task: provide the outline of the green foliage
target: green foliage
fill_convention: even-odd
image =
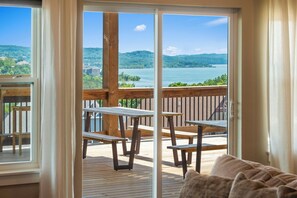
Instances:
[[[123,83],[119,83],[119,87],[122,88],[131,88],[135,87],[135,84],[134,83],[130,83],[122,82]]]
[[[141,99],[121,99],[120,98],[119,103],[122,107],[126,107],[137,108],[141,101]],[[119,87],[124,88],[131,88],[135,87],[135,84],[131,83],[133,84],[129,83],[123,82],[119,84]]]
[[[227,64],[227,54],[197,54],[193,55],[185,55],[171,56],[163,55],[163,68],[176,68],[180,67],[184,68],[197,67],[212,67],[213,64]],[[119,53],[119,68],[153,68],[154,64],[154,52],[146,51],[136,51],[124,53]],[[8,45],[0,45],[0,57],[8,57],[13,59],[17,62],[24,61],[30,62],[31,58],[31,49],[28,47],[24,47]],[[102,69],[103,59],[103,52],[102,48],[83,48],[83,61],[85,66],[94,66]]]
[[[24,61],[31,62],[31,49],[29,47],[25,47],[10,45],[0,45],[0,57],[7,57],[16,60],[16,62]]]
[[[139,81],[140,79],[140,77],[138,76],[134,76],[126,74],[123,72],[119,74],[119,80],[120,82],[133,81]]]
[[[198,54],[194,55],[185,55],[171,56],[163,55],[163,67],[166,68],[177,68],[181,67],[185,68],[198,67],[212,67],[212,64],[226,64],[227,62],[227,55],[225,54]],[[153,66],[154,59],[154,55],[152,52],[146,51],[133,51],[135,52],[121,53],[120,52],[119,59],[119,63],[120,68],[152,68]]]
[[[29,64],[17,65],[16,61],[14,59],[10,58],[3,58],[5,59],[0,59],[0,75],[18,75],[22,74],[23,75],[30,74],[31,72],[31,68]]]
[[[153,66],[154,59],[154,55],[152,52],[146,51],[133,51],[135,52],[120,53],[119,56],[119,67],[122,68],[128,68],[126,69],[133,68],[152,68]]]
[[[122,107],[124,107],[137,108],[141,101],[141,99],[120,99],[119,102]]]
[[[86,89],[97,89],[102,88],[102,78],[98,76],[93,76],[85,74],[83,74],[83,88]]]
[[[102,62],[103,64],[102,57],[103,52],[102,48],[84,48],[83,51],[83,62],[85,66],[93,66],[97,67],[102,68]]]
[[[100,76],[95,76],[84,74],[83,75],[83,88],[86,89],[95,89],[102,88],[102,77]],[[127,81],[136,81],[140,80],[140,77],[138,76],[132,76],[122,73],[121,72],[119,79],[121,79],[119,85],[119,87],[124,88],[128,88],[135,87],[135,84],[133,83],[127,83]]]
[[[196,54],[194,55],[184,55],[172,56],[168,56],[164,55],[163,58],[163,67],[168,68],[186,68],[205,67],[214,67],[211,65],[216,64],[226,64],[227,62],[227,55],[225,54]]]
[[[217,78],[207,80],[202,83],[195,83],[191,84],[179,82],[176,82],[169,84],[169,87],[173,87],[190,86],[205,86],[222,85],[227,85],[228,80],[227,75],[228,74],[223,74],[223,75],[216,77]]]
[[[177,87],[186,86],[190,86],[186,83],[180,82],[174,82],[172,83],[167,86],[172,87]]]
[[[9,103],[4,103],[4,111],[6,115],[10,113],[11,111],[12,113],[12,109],[15,105],[16,106],[18,105],[14,103],[11,103],[7,104]]]

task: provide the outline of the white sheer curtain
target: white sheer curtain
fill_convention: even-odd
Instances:
[[[43,0],[42,43],[42,54],[41,87],[41,146],[42,150],[41,155],[41,172],[40,197],[45,198],[59,198],[82,197],[81,192],[81,125],[79,118],[81,119],[81,88],[79,74],[82,71],[80,67],[81,50],[76,47],[81,45],[80,36],[80,18],[81,14],[78,0]]]
[[[268,105],[269,113],[270,153],[271,165],[278,167],[284,171],[288,171],[292,173],[297,173],[297,56],[297,5],[296,0],[269,0],[266,8],[268,9],[268,50],[268,65],[269,75],[268,79],[269,89],[269,107]]]

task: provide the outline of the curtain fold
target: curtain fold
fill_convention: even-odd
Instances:
[[[80,39],[81,37],[78,24],[78,16],[80,16],[79,5],[77,0],[43,0],[42,10],[43,14],[42,33],[42,61],[43,61],[41,73],[41,170],[40,197],[45,198],[60,198],[81,197],[81,157],[80,152],[81,144],[81,140],[77,134],[81,126],[78,117],[81,113],[81,88],[80,84],[77,80],[77,73],[81,72],[79,61],[81,55],[76,54],[79,52],[77,43],[81,44]]]
[[[268,61],[267,66],[269,71],[268,76],[269,92],[268,96],[269,100],[268,104],[270,147],[270,157],[271,165],[292,173],[297,173],[297,64],[296,60],[297,40],[297,5],[296,0],[267,0],[268,18],[268,32],[266,34],[268,38]]]

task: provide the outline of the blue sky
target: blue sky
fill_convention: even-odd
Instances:
[[[212,53],[227,53],[227,41],[228,31],[227,17],[214,17],[200,16],[178,15],[164,15],[163,20],[163,53],[169,55],[191,54]],[[153,51],[154,37],[154,16],[151,14],[119,14],[119,52],[128,52],[138,50],[144,50]],[[84,47],[102,47],[102,20],[102,13],[90,12],[86,12],[84,15]]]
[[[178,15],[164,15],[163,20],[163,53],[169,55],[190,54],[213,53],[227,53],[227,29],[228,31],[227,17],[214,17],[200,16]],[[154,47],[154,16],[151,14],[121,14],[119,16],[119,52],[128,52],[138,50],[144,50],[153,51]],[[29,47],[31,44],[31,9],[27,8],[18,8],[0,7],[0,45],[16,45]],[[84,17],[84,47],[102,47],[103,23],[103,17],[101,12],[85,12]]]
[[[29,47],[31,46],[31,9],[29,8],[16,8],[4,7],[0,7],[0,45],[15,45]]]

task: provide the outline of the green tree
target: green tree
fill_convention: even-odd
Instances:
[[[28,64],[17,65],[16,61],[14,59],[10,58],[3,58],[5,59],[0,59],[0,74],[3,75],[29,75],[31,72],[31,66]]]
[[[102,88],[102,78],[99,76],[93,76],[85,74],[83,76],[83,88],[86,89],[95,89]]]
[[[223,85],[227,85],[228,80],[227,75],[228,74],[223,74],[223,75],[216,77],[217,78],[207,80],[202,83],[195,83],[191,84],[179,82],[176,82],[169,84],[169,87],[174,87],[191,86],[206,86]]]

